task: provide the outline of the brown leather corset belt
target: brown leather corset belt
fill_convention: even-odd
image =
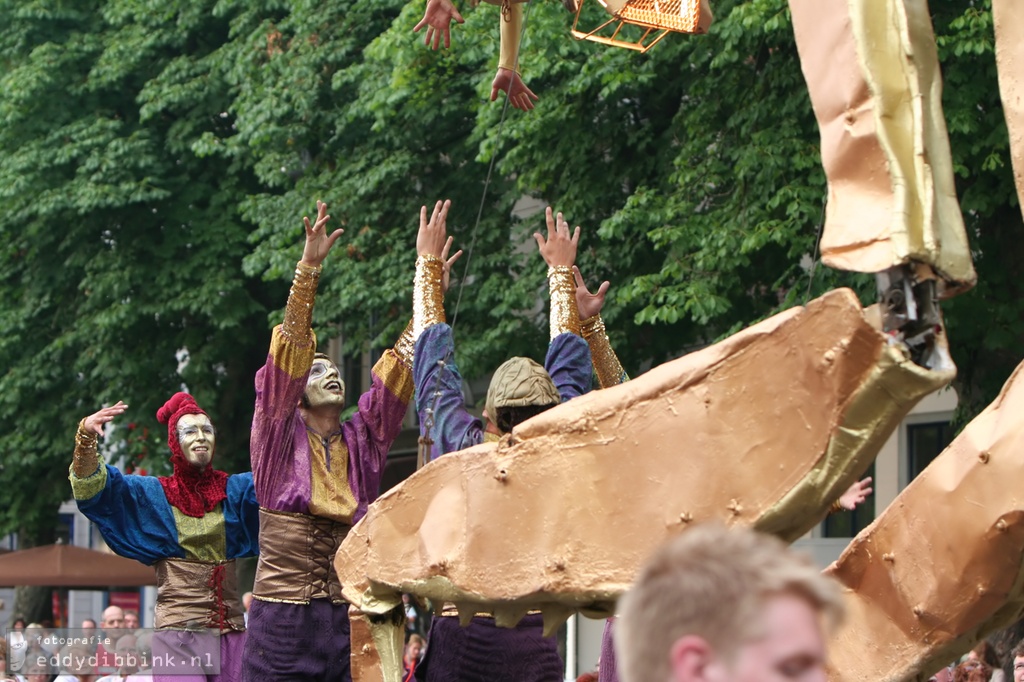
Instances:
[[[220,631],[241,631],[245,629],[242,603],[239,598],[234,560],[219,562],[206,562],[175,558],[166,558],[155,563],[158,587],[155,614],[156,627],[172,629],[214,629]]]
[[[345,603],[341,593],[341,586],[333,565],[334,555],[350,529],[349,525],[309,515],[276,511],[260,508],[260,554],[255,578],[254,597],[263,601],[306,604],[312,599],[327,598],[336,604]]]

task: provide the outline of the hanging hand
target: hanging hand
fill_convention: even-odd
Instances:
[[[538,96],[533,93],[523,82],[519,74],[510,69],[499,67],[493,80],[490,101],[496,101],[499,92],[507,92],[510,104],[515,108],[525,111],[533,110],[534,106],[533,101],[538,100]]]
[[[428,0],[424,15],[414,28],[414,32],[419,32],[424,26],[428,27],[425,36],[424,44],[430,47],[433,42],[432,49],[438,50],[442,36],[446,50],[450,45],[450,24],[453,19],[460,24],[464,23],[464,19],[450,0]]]

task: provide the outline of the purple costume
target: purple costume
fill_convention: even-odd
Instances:
[[[490,616],[476,616],[468,627],[462,629],[456,616],[443,615],[434,619],[429,636],[426,658],[416,671],[417,679],[429,682],[492,682],[499,679],[508,682],[562,682],[564,666],[557,652],[557,643],[554,637],[544,637],[542,617],[537,613],[526,616],[515,628],[498,628]],[[462,393],[462,380],[454,360],[454,347],[451,328],[446,324],[434,324],[426,329],[416,342],[415,386],[417,411],[423,424],[425,410],[434,409],[434,428],[431,435],[435,442],[431,459],[481,443],[485,439],[483,423],[465,409]],[[564,333],[551,340],[544,365],[564,402],[589,390],[591,379],[591,354],[586,342],[576,334]]]
[[[309,282],[300,281],[305,273],[300,266],[290,297],[284,325],[275,328],[267,361],[256,377],[256,399],[251,438],[251,461],[257,499],[260,505],[260,555],[243,664],[244,679],[256,682],[267,680],[351,680],[348,605],[342,598],[333,562],[335,551],[350,527],[366,513],[367,505],[377,497],[386,456],[399,430],[412,393],[412,377],[407,363],[393,350],[386,351],[372,370],[372,387],[359,398],[357,412],[325,438],[307,428],[297,407],[304,393],[316,346],[307,318],[296,322],[298,304],[312,306]],[[295,301],[302,285],[309,300]]]

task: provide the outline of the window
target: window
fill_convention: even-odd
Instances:
[[[907,425],[907,463],[908,483],[923,471],[951,442],[953,437],[953,429],[949,421],[923,423]]]

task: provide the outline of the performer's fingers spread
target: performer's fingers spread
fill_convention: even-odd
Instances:
[[[582,288],[586,291],[586,287],[581,274],[577,266],[573,265],[572,270],[574,278],[575,283],[577,288]]]
[[[446,264],[449,269],[463,254],[463,250],[459,249],[454,255],[447,259]]]
[[[308,217],[304,216],[303,219],[306,233],[308,234],[312,232],[312,226],[310,222]]]
[[[344,232],[344,229],[338,227],[328,238],[328,247],[332,246],[337,240],[337,239],[341,237]]]
[[[596,294],[599,297],[604,297],[608,290],[610,286],[610,281],[605,281],[601,283],[601,284]]]
[[[450,248],[453,243],[453,236],[448,236],[445,243],[442,248],[441,255],[442,260],[447,260]]]
[[[426,210],[427,210],[425,205],[422,205],[420,211],[420,229],[422,230],[426,228],[427,224],[427,217]]]
[[[581,229],[580,226],[576,226],[572,236],[572,242],[575,246],[578,242],[579,238]]]
[[[538,245],[539,249],[543,251],[545,247],[545,238],[539,233],[534,233],[534,237]]]
[[[548,206],[545,213],[545,217],[548,230],[548,239],[551,239],[556,229],[552,211],[552,207]]]

